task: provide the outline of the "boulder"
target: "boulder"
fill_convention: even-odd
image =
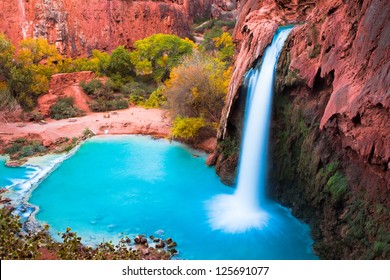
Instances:
[[[160,242],[156,244],[156,248],[164,248],[165,246],[165,245],[164,241],[161,240]]]
[[[206,164],[207,166],[211,166],[215,165],[218,157],[218,152],[214,151],[216,152],[214,152],[208,156],[206,160]]]
[[[168,243],[167,247],[169,248],[173,248],[177,246],[177,243],[173,241],[174,242]]]

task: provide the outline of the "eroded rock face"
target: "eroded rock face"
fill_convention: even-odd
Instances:
[[[49,92],[39,97],[38,101],[38,105],[37,109],[44,117],[48,117],[50,114],[50,107],[55,104],[60,97],[69,97],[73,98],[75,106],[81,110],[87,113],[91,112],[89,105],[90,99],[79,85],[80,82],[89,82],[96,77],[93,72],[89,71],[83,71],[81,72],[69,73],[57,74],[52,76],[50,82],[49,88]]]
[[[310,93],[321,92],[321,80],[332,75],[332,90],[320,120],[319,129],[324,133],[337,130],[341,138],[341,144],[343,151],[351,150],[357,157],[362,162],[386,172],[381,176],[385,187],[390,191],[390,175],[388,171],[388,164],[390,160],[390,89],[390,20],[388,16],[390,12],[390,6],[381,1],[360,1],[360,5],[355,3],[345,4],[341,1],[326,1],[318,3],[308,23],[297,28],[293,34],[292,39],[290,72],[296,72],[309,88]],[[319,15],[325,11],[327,16],[322,19]]]
[[[237,5],[237,1],[235,0],[214,0],[212,5],[211,7],[211,11],[212,17],[216,19],[227,20],[234,20],[237,18],[238,14]]]
[[[299,20],[303,20],[313,7],[313,1],[301,1],[297,0],[282,4],[287,1],[264,0],[266,1],[246,0],[248,1],[240,1],[239,15],[233,37],[237,46],[237,52],[235,58],[234,72],[229,87],[229,93],[226,101],[226,105],[223,111],[218,138],[224,138],[226,133],[228,122],[233,104],[238,98],[236,94],[243,82],[245,73],[252,67],[254,62],[262,55],[265,49],[271,42],[274,34],[278,26],[295,23]]]
[[[15,44],[22,39],[28,37],[44,37],[51,43],[56,45],[61,53],[73,56],[85,56],[90,54],[93,49],[111,51],[119,45],[131,47],[135,40],[141,39],[156,33],[165,33],[176,34],[183,37],[190,35],[190,26],[194,18],[204,18],[210,16],[211,0],[198,0],[194,1],[184,0],[135,1],[127,0],[90,0],[86,1],[66,0],[2,0],[0,4],[0,32],[4,32]]]
[[[390,35],[390,7],[386,1],[373,0],[357,1],[316,1],[314,6],[310,1],[261,1],[242,1],[241,10],[234,36],[239,45],[236,64],[219,133],[219,138],[240,137],[242,118],[236,118],[240,100],[244,98],[239,92],[243,76],[271,40],[277,25],[296,21],[305,23],[296,26],[287,41],[277,69],[278,76],[274,115],[272,144],[273,156],[272,186],[269,191],[275,198],[293,209],[294,214],[310,223],[315,241],[315,250],[320,257],[333,259],[344,258],[364,259],[389,258],[390,254],[384,232],[389,232],[390,152]],[[231,169],[231,161],[217,161],[217,170],[226,170],[225,165]],[[230,178],[224,171],[220,175]]]

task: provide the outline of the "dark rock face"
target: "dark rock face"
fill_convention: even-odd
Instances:
[[[275,198],[293,209],[294,214],[311,224],[313,236],[316,242],[314,248],[321,258],[332,259],[378,259],[390,257],[389,239],[390,225],[389,221],[390,163],[390,18],[390,7],[386,1],[367,0],[358,2],[332,1],[317,1],[314,7],[311,2],[297,1],[294,5],[288,1],[241,1],[241,11],[235,31],[235,38],[239,44],[236,64],[219,133],[220,143],[228,137],[241,137],[239,127],[243,124],[236,111],[241,109],[235,104],[241,99],[240,89],[243,75],[263,51],[266,45],[271,39],[278,24],[301,20],[305,19],[305,23],[294,28],[282,53],[277,70],[278,77],[272,128],[272,171],[269,193]],[[231,167],[231,162],[222,160],[217,163],[216,170],[226,170],[225,165]],[[295,15],[290,13],[294,7],[298,7]],[[267,18],[267,10],[274,16]],[[219,174],[231,178],[224,173]]]
[[[4,32],[15,43],[26,37],[44,37],[51,43],[56,45],[60,52],[74,57],[89,55],[93,49],[110,51],[120,45],[131,47],[135,40],[141,39],[156,33],[165,33],[176,34],[183,37],[190,35],[190,26],[195,18],[201,18],[210,17],[211,9],[211,0],[198,0],[194,1],[184,0],[135,1],[125,0],[90,0],[86,1],[66,0],[17,0],[2,0],[0,4],[0,32]]]

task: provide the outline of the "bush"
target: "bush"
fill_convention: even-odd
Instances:
[[[98,99],[91,102],[90,105],[91,110],[95,112],[105,112],[115,110],[126,109],[130,106],[129,105],[128,101],[125,99],[109,100],[111,99],[98,98]]]
[[[22,143],[13,143],[11,146],[5,149],[5,153],[11,155],[18,153],[21,149],[22,149],[23,145]]]
[[[236,20],[230,20],[232,21],[224,20],[216,20],[214,24],[215,24],[215,26],[219,27],[223,28],[221,27],[226,27],[230,29],[234,28],[236,24]]]
[[[330,177],[326,185],[326,189],[328,190],[331,195],[334,202],[339,202],[347,191],[347,181],[344,175],[339,171],[337,171],[334,175]]]
[[[214,43],[214,39],[221,36],[223,33],[223,31],[221,27],[219,26],[215,26],[212,28],[204,34],[204,39],[201,45],[202,48],[207,51],[210,51],[215,49]]]
[[[13,144],[6,149],[5,150],[6,153],[16,158],[30,157],[47,151],[47,148],[43,146],[40,142],[34,141],[30,142],[23,138],[20,138],[15,140]]]
[[[114,105],[117,110],[125,109],[129,108],[129,102],[125,99],[118,99],[120,100],[116,100],[116,103],[115,101]]]
[[[84,81],[80,82],[80,85],[83,89],[88,95],[94,95],[96,91],[102,87],[103,85],[102,81],[97,79],[94,79],[87,83]]]
[[[85,91],[87,91],[94,99],[89,105],[90,109],[95,112],[104,112],[114,110],[125,109],[129,107],[128,101],[123,98],[121,94],[114,94],[113,88],[115,85],[113,81],[110,78],[105,85],[100,80],[92,80],[90,83],[82,85]],[[121,83],[119,86],[122,87]]]
[[[129,98],[131,95],[135,95],[146,96],[149,89],[148,90],[148,85],[144,84],[145,83],[133,82],[129,82],[122,86],[121,90],[122,94],[127,95]]]
[[[130,103],[136,105],[142,106],[144,103],[144,98],[143,96],[139,94],[134,93],[130,95],[129,100]]]
[[[83,111],[74,106],[74,102],[73,98],[69,97],[67,98],[59,98],[56,104],[52,105],[50,108],[50,114],[51,118],[58,120],[60,119],[76,117],[82,116],[84,113]]]
[[[101,243],[95,247],[85,246],[75,232],[72,232],[70,228],[67,228],[65,233],[58,233],[63,242],[55,242],[48,232],[49,226],[45,225],[42,230],[31,232],[24,232],[18,216],[12,215],[10,209],[5,207],[0,210],[0,260],[20,260],[41,259],[43,250],[49,253],[52,257],[61,259],[72,260],[139,260],[145,258],[140,248],[130,246],[130,239],[126,237],[117,244],[110,242]],[[151,259],[170,259],[173,254],[162,249],[150,250]]]
[[[206,126],[205,125],[203,118],[196,118],[180,117],[176,117],[174,121],[173,122],[172,135],[176,138],[180,138],[186,140],[191,140],[195,138],[198,134],[200,129]]]
[[[233,137],[227,137],[218,143],[218,150],[223,153],[225,157],[226,157],[240,153],[239,152],[239,143],[237,139]]]
[[[164,90],[164,88],[162,87],[160,87],[152,93],[149,97],[144,103],[144,107],[149,108],[158,108],[165,104],[167,100],[165,95],[163,94]]]
[[[34,143],[30,145],[25,146],[21,149],[20,156],[21,157],[30,157],[36,154],[43,153],[47,151],[47,149],[39,143],[37,142]]]

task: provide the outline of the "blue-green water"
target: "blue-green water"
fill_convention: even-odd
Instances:
[[[205,166],[205,155],[178,143],[152,139],[141,136],[122,136],[92,138],[82,145],[75,155],[66,160],[35,189],[28,202],[40,207],[36,217],[39,221],[50,224],[52,233],[64,232],[68,226],[82,237],[84,242],[91,244],[111,240],[116,241],[123,235],[133,236],[139,233],[163,238],[172,237],[178,244],[179,258],[191,259],[315,259],[310,247],[312,243],[307,226],[290,215],[289,211],[276,204],[271,205],[268,210],[270,215],[269,223],[261,230],[251,230],[244,233],[233,234],[213,229],[208,221],[207,204],[216,195],[233,193],[234,189],[221,184],[213,169]],[[44,173],[45,165],[39,167],[29,166],[14,168],[4,167],[5,159],[0,157],[0,186],[10,188],[10,197],[16,201],[29,195],[30,182]],[[18,208],[26,208],[20,214],[26,219],[31,213],[31,209],[25,203]]]
[[[36,216],[37,220],[49,224],[54,236],[58,232],[64,232],[69,226],[89,244],[112,240],[116,242],[122,234],[131,236],[143,234],[166,238],[171,236],[178,244],[179,258],[189,259],[316,259],[312,252],[308,226],[295,219],[288,211],[276,204],[270,207],[270,218],[267,225],[261,230],[251,230],[244,233],[231,234],[212,229],[207,217],[207,202],[218,194],[232,194],[234,189],[221,184],[214,170],[205,165],[205,155],[191,149],[179,143],[162,140],[155,140],[142,136],[119,136],[115,137],[95,137],[85,142],[74,155],[66,160],[33,191],[29,202],[40,207]],[[12,173],[11,169],[2,167],[0,175],[1,181],[8,177],[3,174]]]
[[[21,182],[29,179],[36,171],[36,169],[32,167],[18,167],[10,168],[5,166],[6,161],[6,157],[0,157],[0,188],[8,188]]]

